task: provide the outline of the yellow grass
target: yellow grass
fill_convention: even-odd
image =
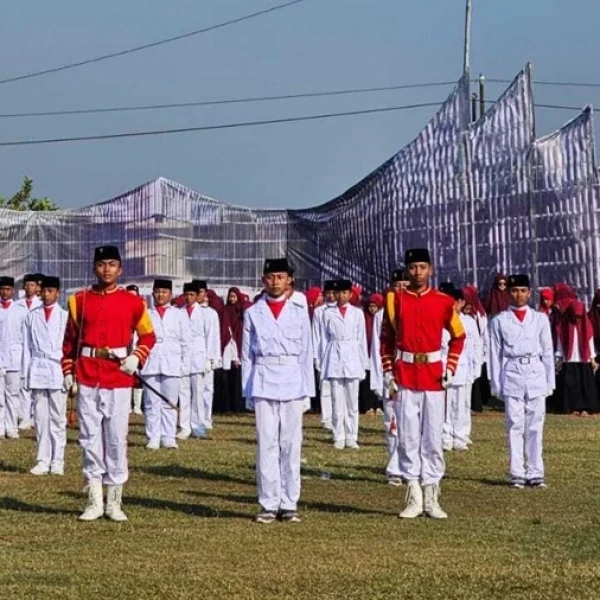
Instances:
[[[258,508],[255,495],[253,418],[249,416],[217,418],[212,441],[182,441],[179,451],[146,451],[141,420],[133,421],[130,438],[131,477],[124,494],[129,523],[119,524],[103,520],[87,524],[76,521],[85,501],[81,491],[80,452],[72,433],[68,447],[66,477],[35,477],[27,473],[34,463],[35,445],[32,433],[17,441],[0,441],[0,598],[200,599],[377,599],[381,598],[465,600],[556,599],[600,599],[600,450],[600,418],[549,417],[546,430],[547,490],[511,490],[506,484],[506,455],[502,414],[490,413],[474,418],[474,448],[466,453],[450,455],[441,503],[451,517],[445,523],[423,518],[407,522],[397,518],[405,491],[384,484],[382,469],[385,459],[381,422],[378,417],[361,417],[360,451],[335,451],[314,416],[306,418],[305,464],[301,505],[303,524],[257,525],[251,521]]]

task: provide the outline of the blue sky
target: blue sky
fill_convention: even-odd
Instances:
[[[312,0],[259,18],[157,48],[73,70],[0,86],[0,113],[195,101],[452,80],[458,79],[462,66],[464,0]],[[0,195],[14,192],[25,174],[34,178],[36,195],[48,196],[65,208],[100,202],[158,176],[170,178],[215,198],[246,206],[299,208],[320,204],[338,195],[391,156],[418,133],[436,108],[301,123],[112,141],[0,148]],[[11,0],[0,19],[0,79],[79,60],[168,37],[279,4],[281,0],[107,0],[98,3],[78,0]],[[598,66],[600,3],[595,0],[474,0],[472,71],[493,78],[511,78],[531,59],[536,80],[600,82]],[[196,126],[445,100],[450,88],[442,87],[349,96],[132,113],[0,120],[1,141]],[[537,102],[579,106],[600,101],[600,88],[535,87]],[[540,109],[537,114],[538,135],[549,133],[577,113]],[[497,97],[504,86],[488,85],[487,98]]]

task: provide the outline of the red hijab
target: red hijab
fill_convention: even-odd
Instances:
[[[224,307],[223,312],[222,326],[221,333],[222,349],[223,351],[231,339],[235,341],[239,354],[241,354],[242,344],[244,302],[243,295],[237,287],[233,287],[228,290],[227,297],[227,302]],[[238,298],[232,305],[229,301],[229,295],[234,292]]]
[[[305,294],[307,301],[309,316],[312,322],[313,313],[317,302],[322,293],[321,288],[317,286],[313,286],[306,291]]]
[[[485,310],[490,317],[492,317],[501,312],[508,309],[511,298],[508,289],[500,290],[498,286],[499,282],[502,281],[508,282],[508,278],[502,274],[497,274],[495,278],[494,283],[484,303]]]
[[[594,336],[595,348],[600,350],[600,288],[595,294],[592,303],[592,307],[588,313],[588,316],[592,326]]]
[[[569,360],[572,357],[574,345],[574,332],[577,331],[579,351],[581,357],[581,361],[585,363],[589,361],[591,357],[590,350],[590,341],[594,336],[591,322],[586,313],[584,305],[576,299],[572,299],[569,303],[559,320],[557,326],[557,336],[561,343],[565,360]]]
[[[369,296],[368,300],[364,307],[365,325],[366,330],[367,346],[369,357],[371,353],[371,349],[373,329],[374,315],[371,314],[369,310],[369,305],[373,303],[377,306],[378,310],[382,308],[384,303],[384,299],[383,295],[375,293]]]
[[[486,312],[484,307],[480,299],[478,291],[476,287],[472,285],[468,285],[463,288],[463,297],[465,304],[472,306],[472,312],[473,316],[485,316]]]
[[[555,296],[554,291],[550,288],[545,288],[540,291],[540,305],[539,310],[548,316],[550,315],[555,300]],[[549,301],[549,306],[544,306],[544,300]]]

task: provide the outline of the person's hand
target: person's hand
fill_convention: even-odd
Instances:
[[[394,376],[393,372],[389,371],[389,372],[384,373],[384,382],[386,387],[388,391],[388,395],[391,400],[395,399],[398,393],[399,389]]]
[[[212,365],[211,360],[206,360],[205,363],[204,368],[204,372],[206,373],[210,373],[208,372],[212,371]]]
[[[555,360],[555,368],[556,372],[559,372],[561,369],[563,365],[563,360],[561,357],[557,357]]]
[[[451,371],[447,370],[446,370],[442,378],[442,382],[441,383],[442,387],[446,390],[451,386],[454,379],[454,375]]]
[[[122,361],[120,369],[123,372],[128,375],[133,375],[137,370],[139,366],[140,360],[137,356],[132,354],[128,356]]]
[[[63,392],[75,394],[77,390],[76,382],[72,374],[68,374],[64,376],[63,385]]]

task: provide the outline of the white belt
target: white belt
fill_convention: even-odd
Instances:
[[[109,354],[111,358],[115,357],[121,359],[127,357],[128,353],[128,348],[126,347],[110,348],[106,347],[100,348],[96,348],[87,346],[83,346],[81,349],[80,355],[83,357],[94,358],[100,357],[107,358]]]
[[[179,338],[172,336],[162,337],[158,337],[157,335],[156,339],[156,343],[161,343],[169,341],[176,342],[180,341],[179,340]]]
[[[298,356],[293,356],[285,355],[280,357],[272,356],[260,356],[255,358],[255,365],[288,365],[297,364],[299,360]]]
[[[424,353],[415,353],[397,350],[396,355],[396,360],[411,364],[424,364],[440,362],[442,358],[442,353],[439,351]]]
[[[536,355],[532,356],[510,357],[507,358],[507,361],[512,362],[517,362],[521,364],[529,364],[533,363],[538,362],[540,361],[540,357]]]

